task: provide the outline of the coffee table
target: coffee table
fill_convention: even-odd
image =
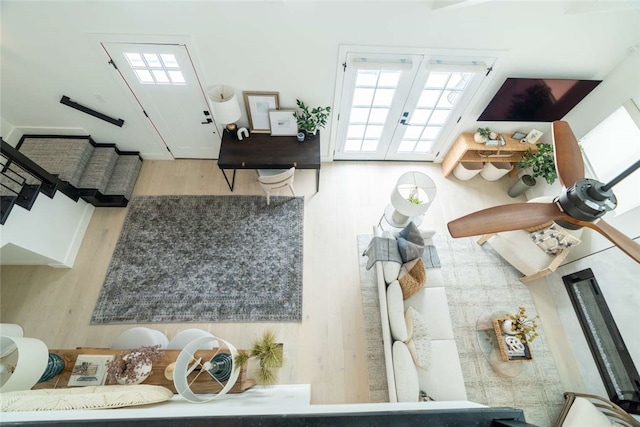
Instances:
[[[503,318],[508,315],[508,311],[500,310],[488,314],[484,314],[479,317],[476,324],[476,333],[478,344],[483,354],[495,372],[500,376],[510,378],[516,377],[521,374],[525,366],[525,362],[517,361],[513,361],[507,362],[502,359],[501,353],[493,323],[493,320]]]

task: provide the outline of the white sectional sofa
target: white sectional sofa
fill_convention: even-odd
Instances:
[[[426,284],[414,295],[403,301],[403,309],[407,310],[412,307],[420,313],[426,322],[430,340],[426,369],[415,365],[412,359],[407,359],[403,344],[398,343],[393,339],[390,325],[387,289],[388,285],[384,277],[382,260],[375,263],[379,296],[386,371],[390,402],[418,401],[426,395],[436,401],[465,401],[467,398],[464,381],[450,317],[445,286],[440,268],[426,268]],[[420,230],[426,245],[433,245],[432,237],[434,232]],[[374,236],[382,237],[382,232],[374,226]],[[392,314],[397,322],[398,313]],[[392,305],[398,310],[397,303]]]

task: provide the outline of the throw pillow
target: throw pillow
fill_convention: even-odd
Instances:
[[[425,319],[417,310],[410,306],[405,313],[405,320],[407,329],[411,328],[412,332],[411,338],[406,344],[415,364],[420,367],[426,369],[428,368],[429,364],[431,349],[431,339],[427,324]]]
[[[549,227],[534,232],[530,234],[530,238],[545,252],[550,255],[556,255],[564,249],[579,244],[580,240],[573,236],[568,231],[553,222]]]
[[[408,299],[420,290],[426,282],[426,270],[422,258],[418,258],[402,265],[398,278],[399,283],[402,290],[403,299]]]
[[[424,250],[424,239],[416,225],[411,221],[398,235],[397,242],[398,240],[398,247],[403,263],[405,263],[414,259],[421,257]]]
[[[409,338],[408,337],[404,315],[404,308],[401,289],[398,281],[396,280],[389,285],[387,289],[387,309],[391,334],[394,340],[405,341]]]
[[[392,351],[392,356],[396,390],[398,402],[415,402],[419,401],[420,395],[420,388],[418,374],[410,353],[406,345],[401,342],[397,341],[393,344]]]

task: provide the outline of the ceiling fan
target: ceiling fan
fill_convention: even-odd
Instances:
[[[616,198],[611,188],[640,167],[640,159],[606,184],[584,177],[584,163],[578,143],[568,123],[564,121],[556,121],[552,123],[555,163],[559,179],[564,188],[561,194],[550,203],[516,203],[489,208],[459,218],[448,223],[449,232],[454,237],[464,237],[530,228],[553,221],[568,228],[587,227],[600,233],[636,261],[640,263],[640,245],[604,221],[601,217],[607,212],[615,209],[617,205]]]

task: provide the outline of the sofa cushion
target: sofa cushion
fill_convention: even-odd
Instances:
[[[387,306],[389,322],[392,337],[396,340],[405,342],[408,338],[404,314],[405,310],[403,303],[402,292],[399,282],[396,280],[389,285],[387,289]]]
[[[393,343],[392,355],[396,389],[398,402],[418,402],[420,391],[418,376],[414,363],[408,348],[404,343],[397,341]]]
[[[410,331],[408,340],[406,343],[414,361],[417,366],[427,369],[430,356],[431,346],[431,338],[429,332],[428,327],[424,318],[419,312],[412,307],[409,307],[405,314],[405,319],[408,333]]]
[[[414,307],[425,319],[430,331],[432,340],[450,339],[454,339],[447,299],[444,287],[432,288],[424,287],[409,299],[404,301],[404,308]]]
[[[398,247],[402,259],[404,263],[412,260],[421,257],[424,250],[424,239],[420,231],[414,223],[410,222],[398,235],[397,242],[398,240]]]
[[[551,225],[543,229],[530,233],[530,238],[545,252],[550,255],[556,255],[562,250],[579,244],[580,240],[572,235],[565,229],[554,223],[551,224]]]
[[[426,281],[426,272],[423,260],[421,258],[417,258],[402,265],[398,276],[398,280],[401,288],[402,289],[403,299],[408,299],[422,288]]]
[[[467,400],[467,397],[461,365],[455,340],[431,340],[431,351],[428,369],[417,367],[418,376],[420,389],[437,401],[460,400]]]

